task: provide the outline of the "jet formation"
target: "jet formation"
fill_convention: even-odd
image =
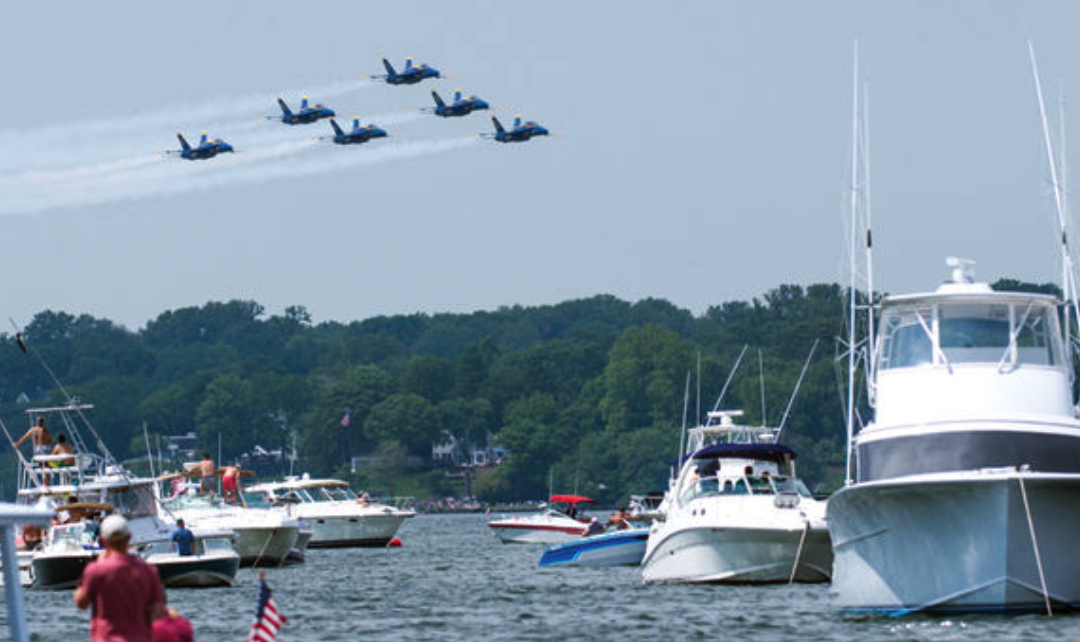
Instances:
[[[350,145],[367,143],[378,138],[385,138],[390,135],[386,130],[374,124],[361,126],[359,118],[353,119],[352,128],[346,131],[335,121],[338,112],[321,103],[311,104],[306,95],[301,100],[298,110],[293,111],[282,97],[276,100],[282,115],[267,116],[266,120],[274,120],[290,126],[310,124],[328,118],[333,134],[319,139],[329,140],[338,145]],[[421,111],[443,118],[464,117],[476,111],[493,109],[489,103],[475,94],[465,98],[460,89],[455,91],[452,101],[444,101],[437,91],[430,91],[434,107],[422,107]],[[415,85],[427,79],[440,79],[445,78],[439,70],[427,64],[414,65],[412,58],[406,58],[404,67],[399,73],[384,56],[382,63],[387,73],[369,76],[392,86]],[[492,117],[495,132],[479,135],[501,143],[525,142],[536,136],[549,136],[550,130],[533,121],[522,122],[521,116],[515,118],[513,125],[510,129],[505,129],[496,117]],[[177,155],[186,160],[206,160],[222,153],[231,153],[235,151],[232,145],[219,138],[209,140],[204,132],[197,146],[190,146],[178,131],[181,149],[164,152],[171,155]]]

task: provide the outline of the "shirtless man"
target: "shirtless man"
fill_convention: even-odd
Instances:
[[[238,503],[238,483],[240,475],[240,469],[234,465],[230,465],[223,468],[222,483],[222,489],[224,497],[224,501],[228,503]]]
[[[65,435],[62,434],[58,436],[56,444],[51,453],[53,455],[73,455],[73,450],[71,444],[66,439]],[[75,464],[74,456],[52,462],[53,467],[71,466]]]
[[[16,450],[26,439],[31,439],[34,447],[34,456],[51,454],[53,441],[50,431],[45,427],[44,418],[39,416],[37,425],[31,427],[15,444]]]
[[[209,453],[204,453],[203,458],[196,469],[201,477],[200,492],[204,494],[208,494],[213,495],[216,482],[216,477],[217,469],[214,462],[210,457]]]

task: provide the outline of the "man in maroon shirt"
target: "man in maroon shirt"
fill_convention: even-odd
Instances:
[[[129,554],[128,547],[131,535],[127,522],[123,517],[112,515],[103,520],[100,529],[101,540],[106,550],[98,560],[86,567],[74,596],[76,606],[81,609],[93,606],[90,633],[90,642],[153,642],[153,621],[165,616],[165,595],[157,570],[142,560]]]

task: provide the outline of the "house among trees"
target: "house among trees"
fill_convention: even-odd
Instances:
[[[508,455],[505,448],[493,444],[493,436],[488,432],[486,442],[483,446],[457,439],[454,435],[443,432],[443,441],[432,443],[432,458],[434,462],[447,466],[468,467],[484,467],[501,465]]]

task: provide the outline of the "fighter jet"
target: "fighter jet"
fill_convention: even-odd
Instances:
[[[486,110],[490,108],[488,103],[482,99],[474,95],[467,98],[463,98],[461,90],[456,90],[454,95],[453,102],[449,105],[444,102],[437,92],[433,90],[431,93],[435,103],[435,107],[431,108],[424,108],[421,110],[442,117],[453,117],[466,116],[474,111],[481,110]]]
[[[353,120],[353,125],[351,131],[347,132],[341,129],[332,117],[329,121],[334,133],[333,137],[325,137],[331,139],[336,144],[342,145],[361,144],[369,141],[375,138],[383,138],[388,136],[388,133],[383,129],[373,124],[365,126],[361,126],[358,118]]]
[[[545,136],[549,135],[549,130],[533,121],[528,121],[523,123],[520,116],[515,117],[513,126],[510,130],[505,129],[497,118],[493,116],[492,119],[495,129],[495,133],[481,134],[481,136],[489,138],[501,143],[524,142],[535,136]]]
[[[210,159],[220,153],[233,153],[234,149],[231,145],[219,138],[218,139],[208,140],[207,134],[203,133],[199,141],[198,145],[194,147],[190,146],[180,132],[176,134],[181,146],[181,150],[171,150],[165,153],[178,155],[184,159],[189,160],[199,160]]]
[[[336,115],[333,110],[322,104],[317,104],[313,106],[309,106],[308,96],[304,96],[301,101],[300,107],[299,111],[295,112],[291,111],[287,104],[279,97],[277,101],[282,112],[280,119],[283,123],[290,125],[303,124],[308,124],[324,118],[330,118]],[[279,119],[275,115],[267,118],[273,120]]]
[[[387,71],[387,74],[375,75],[370,76],[373,79],[384,79],[387,84],[394,85],[407,85],[416,84],[425,79],[432,78],[442,78],[440,71],[423,63],[414,67],[412,57],[406,58],[405,67],[401,72],[396,72],[390,62],[383,56],[382,63]]]

